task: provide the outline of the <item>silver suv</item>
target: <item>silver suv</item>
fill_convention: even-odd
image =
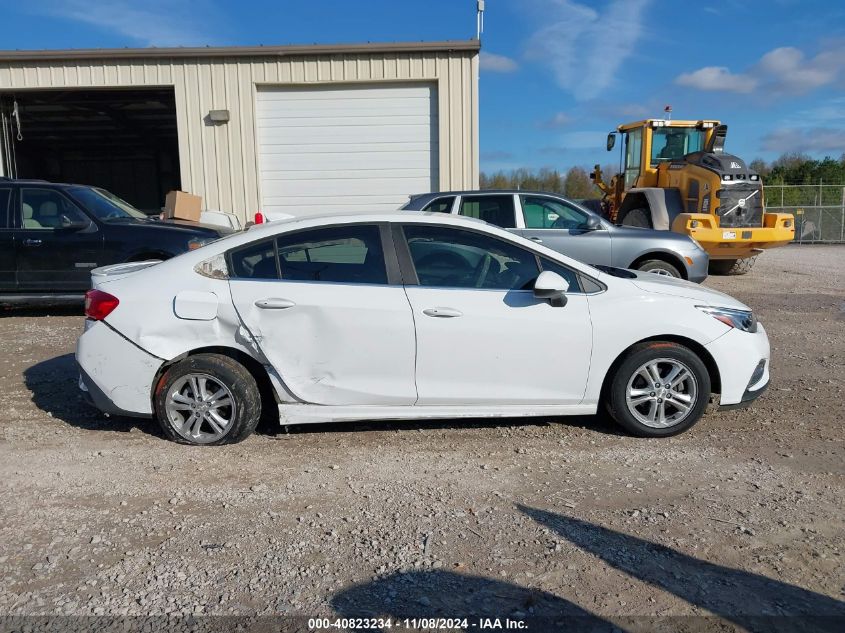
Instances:
[[[480,219],[542,244],[547,247],[594,266],[610,266],[640,270],[681,278],[700,283],[707,277],[708,255],[693,239],[681,234],[636,227],[617,226],[570,200],[559,195],[541,192],[495,190],[427,193],[413,196],[401,209],[457,214]]]

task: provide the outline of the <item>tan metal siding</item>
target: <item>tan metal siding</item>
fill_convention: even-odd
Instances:
[[[424,81],[437,83],[439,130],[440,189],[470,189],[478,186],[478,56],[475,50],[459,50],[451,52],[437,51],[332,54],[273,57],[207,57],[187,58],[35,60],[0,62],[0,91],[61,88],[172,86],[175,92],[182,187],[203,197],[208,208],[233,211],[249,219],[258,208],[260,196],[258,180],[255,119],[255,94],[257,85],[269,85],[372,82],[385,81]],[[211,109],[229,109],[231,118],[227,124],[213,125],[205,119]]]

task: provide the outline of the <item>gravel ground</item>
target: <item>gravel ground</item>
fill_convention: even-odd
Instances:
[[[153,421],[105,418],[78,398],[72,351],[84,321],[78,312],[7,312],[0,320],[0,366],[5,414],[0,429],[0,615],[387,615],[398,617],[477,615],[537,619],[535,630],[552,630],[562,615],[581,615],[615,623],[628,616],[719,615],[734,625],[748,627],[755,616],[845,614],[845,502],[845,455],[842,426],[845,373],[845,247],[790,247],[764,254],[749,276],[710,278],[705,284],[729,292],[753,307],[768,330],[773,349],[773,381],[768,394],[751,409],[711,413],[686,435],[664,440],[638,440],[619,433],[605,416],[528,421],[362,424],[269,429],[234,447],[194,448],[166,442]]]

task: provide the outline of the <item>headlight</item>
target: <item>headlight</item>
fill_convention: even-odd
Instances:
[[[696,306],[696,308],[712,316],[716,319],[729,326],[746,332],[753,333],[757,332],[757,320],[752,311],[721,307],[701,306]]]

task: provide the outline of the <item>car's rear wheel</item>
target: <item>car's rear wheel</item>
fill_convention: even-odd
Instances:
[[[639,263],[636,267],[636,269],[641,271],[678,278],[683,278],[677,267],[665,261],[658,259],[649,259]]]
[[[664,437],[678,434],[692,427],[701,418],[709,399],[711,384],[707,368],[699,357],[689,349],[679,344],[668,342],[649,342],[635,346],[619,365],[611,379],[606,399],[609,412],[618,423],[632,434],[643,437]]]
[[[236,361],[226,356],[217,354],[199,354],[185,358],[167,369],[157,384],[154,397],[155,412],[160,425],[168,438],[178,442],[199,445],[216,445],[240,442],[255,430],[261,416],[261,396],[255,380],[248,370]]]

